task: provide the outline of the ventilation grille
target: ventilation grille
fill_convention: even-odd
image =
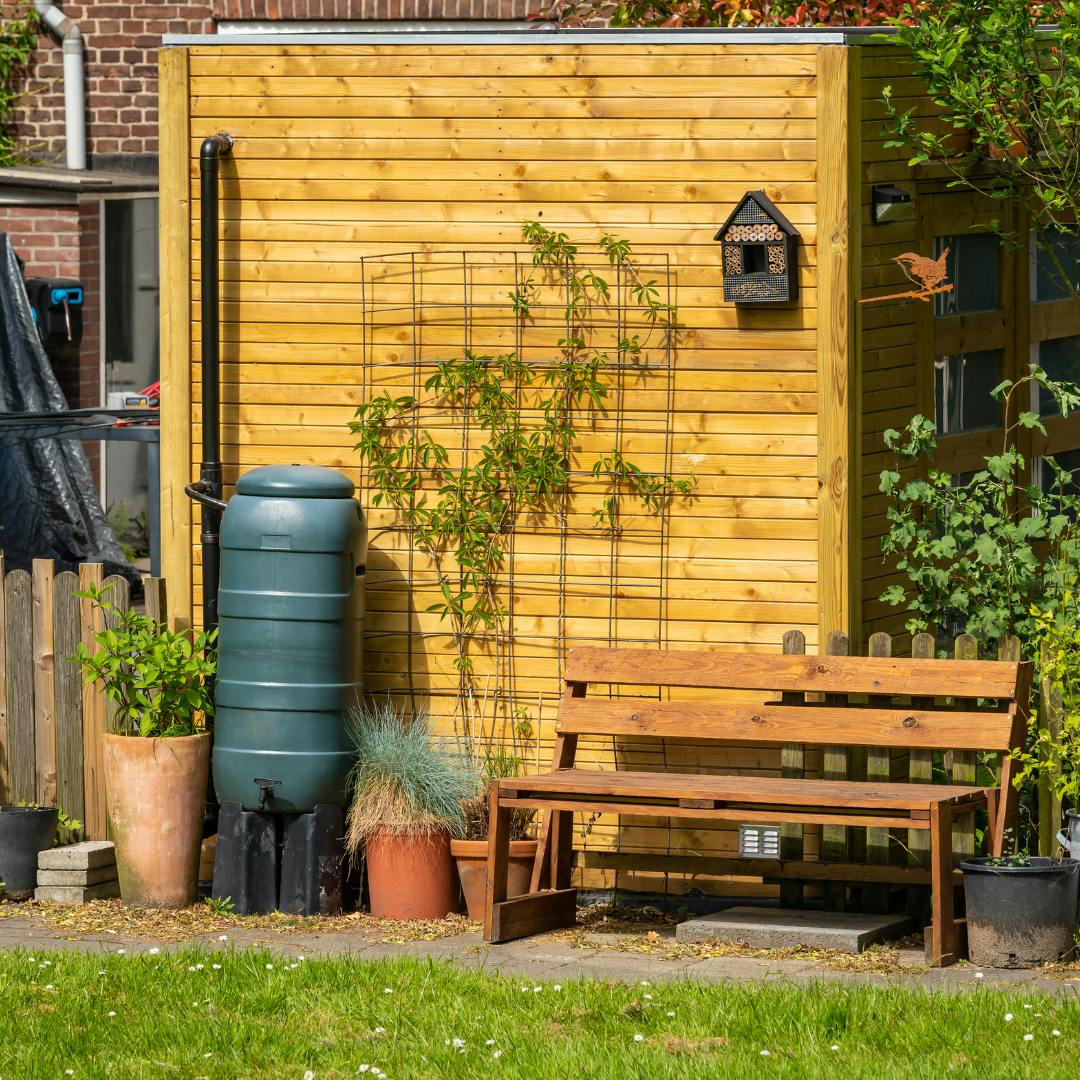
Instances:
[[[742,824],[739,828],[739,849],[741,857],[754,858],[780,858],[780,826]]]

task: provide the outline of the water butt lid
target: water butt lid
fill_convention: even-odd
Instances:
[[[352,498],[355,489],[353,482],[336,470],[317,466],[297,465],[276,465],[257,468],[245,474],[238,480],[236,488],[238,494],[287,498],[317,498],[321,499]]]

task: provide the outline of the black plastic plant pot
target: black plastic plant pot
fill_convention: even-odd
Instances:
[[[1029,865],[990,865],[995,860],[976,858],[962,862],[966,905],[969,961],[980,966],[1007,968],[1027,968],[1067,959],[1073,952],[1077,912],[1080,860],[1031,857]]]
[[[14,900],[25,900],[32,898],[36,883],[39,852],[51,848],[58,829],[58,810],[54,808],[0,806],[0,880],[3,884],[2,898]]]

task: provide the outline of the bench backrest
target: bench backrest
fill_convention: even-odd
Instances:
[[[924,749],[1009,751],[1023,738],[1032,673],[1030,662],[966,661],[587,648],[571,649],[566,662],[566,690],[556,722],[557,735],[604,735],[708,740],[729,743],[784,743]],[[695,688],[785,694],[823,693],[867,696],[866,703],[838,706],[804,702],[742,703],[706,700],[665,701],[648,698],[587,696],[588,684]],[[932,699],[948,697],[965,703],[958,708],[908,706],[890,701],[895,698]],[[987,708],[973,709],[974,699],[984,699]]]

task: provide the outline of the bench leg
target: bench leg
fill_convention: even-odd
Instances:
[[[565,888],[548,891],[531,890],[528,894],[508,899],[508,870],[511,816],[512,808],[499,805],[498,780],[492,784],[490,796],[487,880],[484,927],[484,940],[493,943],[508,941],[538,933],[573,926],[576,920],[576,889]],[[566,859],[558,862],[552,871],[569,879],[570,863],[568,849]],[[552,838],[550,863],[556,863],[555,855],[563,846],[554,842],[562,834],[553,821],[554,833]],[[565,830],[566,844],[570,843],[572,816],[567,813],[554,816],[570,820]]]
[[[498,780],[491,783],[489,798],[489,821],[488,852],[484,930],[485,940],[491,941],[494,927],[495,906],[506,900],[508,888],[508,869],[511,815],[511,808],[500,805]]]
[[[550,887],[560,890],[570,888],[572,873],[573,812],[568,811],[555,811],[553,817],[551,839],[551,858]]]
[[[954,919],[954,899],[952,839],[953,809],[949,803],[935,803],[930,810],[931,872],[932,891],[931,914],[930,965],[936,967],[947,966],[959,960],[957,934]]]

